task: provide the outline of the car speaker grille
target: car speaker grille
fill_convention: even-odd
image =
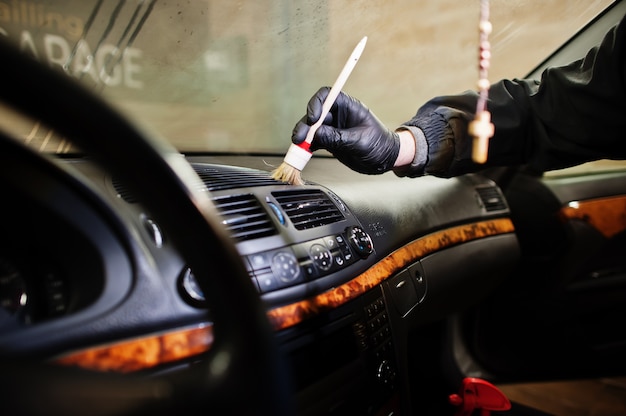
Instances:
[[[504,199],[502,195],[497,187],[481,187],[476,189],[478,194],[481,206],[484,207],[487,212],[503,210],[508,209]]]
[[[273,185],[282,185],[282,183],[273,179],[269,172],[239,167],[194,163],[192,166],[209,191],[215,191],[232,189],[246,187],[253,187]]]
[[[236,241],[245,241],[274,235],[278,232],[266,212],[261,206],[256,198],[252,194],[231,195],[212,198],[222,218],[222,222],[226,227]]]
[[[303,190],[301,191],[285,191],[273,192],[272,194],[291,221],[296,229],[301,230],[314,228],[319,226],[331,224],[340,221],[345,218],[336,206],[324,192],[313,190]]]

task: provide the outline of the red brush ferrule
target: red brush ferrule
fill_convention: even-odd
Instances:
[[[311,144],[309,142],[305,141],[304,141],[297,145],[304,150],[308,151],[308,152],[312,153],[312,151],[310,149]]]
[[[297,145],[293,143],[291,144],[285,157],[284,161],[291,166],[301,171],[312,156],[312,152],[308,149],[309,147],[309,143],[304,142]]]

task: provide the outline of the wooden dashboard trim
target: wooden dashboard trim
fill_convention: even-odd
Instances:
[[[562,220],[578,220],[586,222],[596,229],[606,238],[610,238],[626,230],[626,195],[571,202],[560,210],[559,215]]]
[[[491,236],[514,232],[513,222],[508,217],[461,225],[432,233],[417,239],[395,251],[349,282],[325,292],[302,301],[268,310],[268,318],[277,331],[294,326],[322,312],[330,310],[358,297],[424,256],[455,245]],[[209,324],[193,328],[189,328],[166,333],[153,335],[73,352],[54,360],[57,364],[77,366],[93,370],[128,373],[192,357],[209,350],[213,342],[213,329]]]
[[[434,252],[462,243],[494,235],[513,232],[514,228],[511,219],[503,218],[463,225],[435,232],[415,240],[395,251],[349,282],[318,295],[305,300],[273,309],[268,312],[268,317],[275,330],[281,330],[293,326],[322,312],[333,309],[354,299],[368,291],[419,259]]]
[[[165,333],[156,334],[112,344],[95,347],[77,351],[53,360],[57,364],[81,367],[87,369],[104,372],[111,372],[128,373],[153,367],[159,365],[178,361],[198,355],[209,350],[213,342],[213,329],[211,325],[201,325],[196,327],[188,328]]]

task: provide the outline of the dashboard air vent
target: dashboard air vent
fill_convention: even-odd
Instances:
[[[139,202],[138,198],[122,183],[119,179],[114,177],[112,180],[112,184],[116,192],[117,197],[121,198],[126,202],[132,204]]]
[[[226,190],[247,187],[255,187],[273,185],[283,185],[283,183],[273,179],[270,173],[265,171],[239,167],[197,163],[191,165],[202,181],[203,185],[210,191]],[[138,198],[130,192],[130,191],[119,179],[114,177],[112,183],[117,193],[117,196],[129,203],[135,203],[139,202]]]
[[[343,220],[344,216],[324,192],[317,190],[304,190],[300,191],[281,191],[272,193],[286,214],[294,225],[296,229],[301,230],[314,228],[320,226],[334,223]]]
[[[209,191],[214,191],[232,189],[246,187],[254,187],[272,185],[282,185],[282,183],[277,181],[272,178],[269,172],[246,168],[208,164],[194,163],[192,166],[203,182]]]
[[[249,193],[244,195],[237,195],[219,196],[212,199],[215,204],[222,217],[222,222],[230,232],[233,238],[237,241],[244,241],[274,235],[277,231],[274,226],[267,213],[261,206],[256,198]]]
[[[487,212],[502,210],[506,209],[507,206],[502,195],[497,187],[481,187],[476,189],[480,202],[481,206],[484,207]]]

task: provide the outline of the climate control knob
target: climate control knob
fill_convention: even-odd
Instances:
[[[351,226],[346,229],[346,235],[351,247],[353,248],[360,257],[364,259],[368,257],[373,251],[373,243],[370,237],[361,227],[357,226]]]
[[[333,262],[333,257],[330,251],[324,246],[320,244],[313,244],[310,249],[310,254],[312,258],[314,263],[317,267],[323,271],[328,271],[331,269]]]
[[[271,262],[271,269],[275,276],[285,283],[292,283],[299,277],[300,271],[299,265],[294,255],[290,252],[281,251],[274,255]]]

